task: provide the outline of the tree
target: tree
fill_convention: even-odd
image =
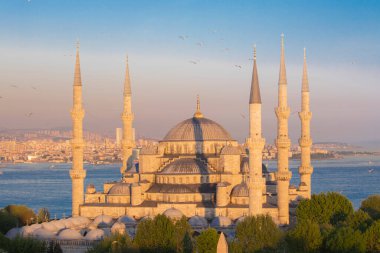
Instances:
[[[175,226],[170,219],[163,215],[158,215],[152,220],[148,219],[140,222],[137,227],[137,230],[135,238],[135,242],[142,252],[176,252],[176,239],[175,232],[176,234]]]
[[[343,225],[348,226],[355,230],[360,230],[362,233],[366,231],[367,228],[371,225],[373,221],[369,215],[369,214],[359,209],[359,210],[352,214],[348,216],[345,222],[343,222]]]
[[[182,242],[182,251],[180,252],[187,253],[192,253],[194,248],[192,239],[189,233],[187,232],[186,232]]]
[[[197,252],[200,253],[215,253],[216,251],[219,236],[217,232],[214,228],[209,228],[203,231],[202,231],[200,235],[196,238],[196,244]]]
[[[269,215],[261,215],[257,216],[251,216],[246,218],[236,226],[236,241],[240,246],[244,252],[269,251],[275,249],[278,245],[282,237],[282,233]]]
[[[127,252],[129,253],[138,252],[138,250],[132,247],[132,241],[130,238],[128,234],[123,235],[116,233],[117,234],[113,234],[109,237],[104,238],[100,243],[96,244],[93,248],[88,251],[88,253],[122,253]]]
[[[367,229],[367,230],[364,235],[366,240],[366,244],[367,252],[380,252],[380,220],[379,220],[375,222]]]
[[[308,253],[319,252],[322,245],[323,239],[320,230],[319,226],[316,222],[309,220],[300,220],[297,224],[295,228],[289,231],[286,238],[291,253],[295,253],[297,252],[302,253]]]
[[[36,220],[36,216],[32,209],[31,209],[24,205],[9,205],[4,208],[10,215],[11,215],[17,218],[19,222],[19,225],[25,225],[30,224],[34,221]]]
[[[189,247],[191,242],[192,243],[190,235],[192,234],[192,229],[185,216],[182,217],[182,218],[175,223],[175,233],[176,247],[176,251],[179,252],[183,252],[184,250],[184,240],[186,235],[189,237],[185,239],[190,239],[190,242],[189,240],[185,243],[190,244],[185,246]]]
[[[37,218],[39,223],[40,222],[46,222],[50,220],[50,213],[47,208],[40,208],[38,211]]]
[[[18,223],[18,219],[10,214],[5,209],[1,209],[0,212],[0,233],[6,234],[11,228],[17,227]]]
[[[376,220],[380,219],[380,195],[373,195],[369,197],[363,201],[362,201],[360,209],[369,214],[372,218],[372,219]]]
[[[349,215],[353,214],[353,207],[351,202],[344,196],[338,193],[332,192],[316,194],[312,195],[311,199],[307,199],[301,200],[296,210],[297,220],[309,219],[318,223],[318,224],[322,224],[329,223],[334,225],[340,222],[345,220]]]
[[[36,239],[30,238],[17,237],[9,241],[9,245],[7,249],[6,248],[7,252],[14,253],[38,253],[45,252],[47,251],[47,247],[45,243],[45,242]]]
[[[364,253],[366,249],[366,242],[364,236],[357,229],[356,231],[349,227],[338,227],[330,234],[326,241],[326,248],[329,252],[334,253]]]

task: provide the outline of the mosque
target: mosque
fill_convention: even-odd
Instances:
[[[306,56],[304,52],[301,106],[300,118],[302,127],[299,142],[301,150],[301,163],[298,171],[300,175],[300,183],[298,187],[289,185],[292,174],[289,168],[289,149],[291,144],[288,134],[288,121],[290,110],[287,101],[287,81],[284,48],[284,36],[281,40],[281,53],[278,89],[278,105],[275,109],[277,120],[277,136],[275,143],[278,151],[276,172],[269,172],[262,162],[262,156],[265,140],[262,136],[261,111],[261,100],[255,48],[254,53],[252,79],[249,100],[249,132],[244,145],[240,145],[221,125],[203,115],[198,97],[194,115],[175,125],[157,145],[144,147],[140,150],[138,167],[133,164],[133,152],[135,148],[133,133],[133,124],[134,116],[131,105],[132,96],[128,62],[126,68],[122,119],[123,127],[121,181],[105,182],[102,190],[96,188],[91,184],[84,186],[86,171],[83,166],[83,125],[84,111],[82,101],[82,87],[80,67],[79,48],[77,48],[73,94],[73,106],[71,113],[73,124],[72,151],[74,157],[70,174],[72,181],[72,217],[82,216],[93,219],[101,215],[106,215],[115,219],[124,216],[131,217],[135,220],[162,214],[174,219],[186,216],[192,226],[207,226],[210,221],[212,226],[227,227],[249,215],[269,214],[278,225],[289,225],[291,214],[298,201],[303,198],[311,198],[311,176],[313,169],[311,165],[310,152],[312,141],[310,135],[310,121],[312,115],[310,111]]]

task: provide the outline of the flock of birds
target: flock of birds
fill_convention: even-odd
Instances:
[[[24,116],[29,118],[35,113],[31,112],[27,112],[29,113],[24,114]],[[15,89],[17,89],[20,87],[14,84],[12,84],[8,86]],[[36,91],[38,91],[38,88],[34,86],[30,86],[32,87],[30,88]],[[0,99],[2,99],[5,97],[1,96],[0,95]]]

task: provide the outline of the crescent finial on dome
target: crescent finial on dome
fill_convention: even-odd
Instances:
[[[200,110],[200,99],[198,94],[197,97],[197,101],[196,112],[195,112],[193,117],[196,118],[203,118],[203,115]]]

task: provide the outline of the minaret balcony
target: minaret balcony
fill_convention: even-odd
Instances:
[[[71,142],[71,145],[73,149],[82,148],[83,148],[85,144],[84,143],[83,139],[73,139],[69,142]]]
[[[132,113],[127,112],[123,112],[121,116],[122,120],[132,121],[134,118],[134,114]]]
[[[311,138],[307,136],[304,136],[299,139],[299,143],[300,147],[311,147],[312,145],[312,140]]]
[[[249,149],[257,149],[262,150],[264,148],[265,144],[265,139],[260,137],[254,137],[252,138],[247,138],[246,141],[247,145]]]
[[[292,176],[292,172],[288,171],[278,171],[280,172],[275,172],[275,177],[277,181],[290,181],[290,180]]]
[[[280,137],[276,139],[275,142],[277,148],[290,148],[291,142],[289,138],[285,137]]]
[[[312,112],[308,111],[302,111],[298,113],[301,120],[305,120],[307,121],[311,120],[312,116]]]
[[[290,108],[288,107],[277,107],[276,109],[275,107],[275,111],[277,118],[282,119],[288,119],[290,114]]]
[[[82,170],[77,170],[73,169],[69,171],[69,172],[71,179],[84,179],[86,176],[86,170],[80,169]]]
[[[312,174],[313,172],[313,167],[311,166],[300,166],[298,171],[300,175],[308,174]]]

